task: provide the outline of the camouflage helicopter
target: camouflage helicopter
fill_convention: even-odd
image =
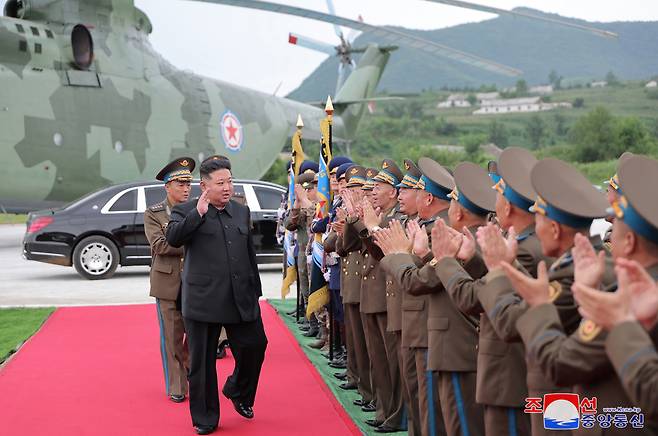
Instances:
[[[176,156],[187,155],[200,159],[215,153],[229,154],[237,178],[259,178],[268,169],[292,134],[298,113],[305,120],[305,138],[319,138],[319,121],[325,115],[320,107],[270,95],[177,69],[154,50],[148,39],[153,27],[146,14],[134,6],[133,0],[7,0],[0,21],[0,163],[0,211],[22,211],[54,206],[106,185],[127,181],[150,179],[162,165]],[[339,46],[313,44],[310,39],[295,35],[295,43],[341,56],[341,66],[353,71],[348,76],[341,71],[335,96],[334,138],[339,141],[352,138],[369,102],[376,100],[374,93],[391,52],[398,45],[406,45],[506,75],[520,75],[519,70],[395,30],[316,11],[256,0],[198,0],[294,15],[335,24],[340,40]],[[397,45],[352,47],[350,38],[344,38],[338,26],[371,32]],[[473,5],[465,2],[437,1],[462,7]],[[353,62],[352,53],[362,53],[358,63]]]

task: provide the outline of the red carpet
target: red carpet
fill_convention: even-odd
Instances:
[[[0,435],[193,435],[188,402],[177,404],[170,402],[164,394],[164,382],[159,352],[159,337],[156,310],[153,305],[132,306],[72,308],[58,309],[47,321],[43,327],[0,372]],[[269,342],[254,409],[256,418],[250,422],[235,412],[230,402],[221,396],[220,427],[216,434],[257,435],[338,435],[361,434],[335,399],[282,322],[268,303],[261,303],[263,319]],[[231,357],[218,361],[218,374],[220,389],[234,365]]]

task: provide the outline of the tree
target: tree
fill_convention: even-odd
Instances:
[[[572,104],[574,108],[580,108],[584,107],[584,100],[582,97],[579,97],[575,98]]]
[[[421,119],[423,116],[423,110],[422,103],[416,100],[412,100],[408,103],[407,108],[407,110],[410,118],[415,119]]]
[[[610,71],[606,74],[605,79],[606,83],[611,86],[620,85],[620,82],[616,75],[611,71]]]
[[[477,98],[474,94],[470,93],[467,97],[467,100],[471,106],[475,106],[477,102]]]
[[[488,142],[492,143],[501,148],[507,147],[509,143],[509,136],[506,128],[504,124],[494,119],[489,125]]]
[[[538,115],[533,115],[526,124],[525,128],[526,134],[530,141],[533,148],[537,149],[542,145],[546,135],[546,129],[543,119]]]
[[[615,153],[616,148],[615,143],[616,138],[615,125],[615,120],[608,110],[602,107],[597,107],[587,114],[580,117],[574,125],[570,133],[570,139],[576,146],[574,151],[576,160],[583,162],[591,162],[601,160],[616,158]]]
[[[631,151],[640,154],[650,154],[656,142],[652,139],[648,128],[641,120],[636,117],[618,118],[615,128],[615,133],[616,139],[614,142],[615,148],[611,151],[615,157],[620,155],[625,151]]]
[[[479,134],[469,134],[461,137],[461,142],[463,146],[466,153],[470,156],[476,155],[479,151],[480,147],[486,140],[486,136]]]
[[[527,82],[523,79],[521,79],[517,81],[516,86],[516,92],[517,96],[522,96],[527,94],[528,92],[528,87]]]
[[[553,85],[554,89],[561,89],[561,83],[563,79],[563,77],[558,75],[558,74],[555,70],[551,70],[551,71],[548,77],[549,83]]]
[[[555,112],[553,118],[554,123],[555,127],[555,132],[556,136],[564,136],[568,133],[568,129],[566,126],[566,117],[560,112]]]

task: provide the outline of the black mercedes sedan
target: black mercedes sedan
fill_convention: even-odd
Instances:
[[[23,243],[23,255],[25,259],[67,266],[73,266],[82,277],[92,280],[110,278],[118,266],[149,265],[151,260],[150,248],[144,232],[144,212],[146,208],[165,199],[166,195],[162,182],[134,182],[107,187],[91,193],[61,208],[43,210],[29,213]],[[254,243],[259,263],[275,263],[282,261],[282,248],[276,239],[277,213],[285,188],[279,185],[260,181],[234,180],[235,192],[234,199],[249,206],[254,227]],[[200,193],[198,181],[193,181],[190,198],[198,197]]]

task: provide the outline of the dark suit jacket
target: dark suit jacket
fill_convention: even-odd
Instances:
[[[173,207],[166,233],[167,241],[174,247],[185,246],[185,258],[182,276],[182,312],[184,317],[199,321],[217,323],[234,323],[255,321],[260,316],[258,299],[262,294],[261,286],[252,239],[249,208],[231,200],[222,211],[210,205],[207,213],[202,217],[198,214],[196,207],[198,198]]]

